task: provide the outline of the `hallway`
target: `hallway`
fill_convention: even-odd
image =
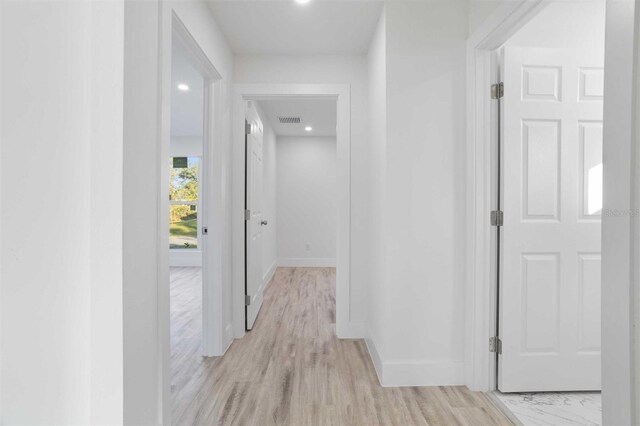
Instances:
[[[173,424],[182,425],[207,424],[378,425],[465,424],[469,425],[510,424],[483,394],[468,391],[465,387],[421,387],[381,388],[363,340],[338,340],[335,334],[335,268],[278,268],[273,281],[265,292],[265,300],[254,329],[241,340],[234,342],[224,357],[207,359],[200,356],[201,315],[199,301],[199,268],[173,268],[171,272],[172,320],[172,406]]]

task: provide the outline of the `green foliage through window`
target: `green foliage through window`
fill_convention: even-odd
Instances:
[[[198,198],[199,157],[188,157],[186,167],[173,168],[174,163],[173,158],[170,158],[170,182],[169,189],[170,209],[169,213],[170,223],[170,248],[174,249],[185,248],[190,249],[197,248],[198,238],[197,230],[198,228],[198,214],[197,210]],[[184,162],[178,162],[180,166],[184,166]]]

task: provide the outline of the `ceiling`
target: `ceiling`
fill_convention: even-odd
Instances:
[[[204,98],[204,80],[202,76],[194,67],[190,59],[187,55],[187,51],[182,42],[175,36],[172,45],[172,82],[171,105],[171,135],[180,137],[191,136],[202,136],[203,132],[203,118],[204,114],[203,110]],[[190,87],[188,91],[182,91],[177,88],[178,84],[186,84]]]
[[[366,54],[383,6],[382,0],[350,0],[346,1],[328,0],[311,0],[306,4],[299,4],[292,0],[207,0],[208,6],[235,54],[300,55],[339,54]]]
[[[291,100],[279,99],[277,100],[263,100],[258,102],[271,126],[278,136],[336,136],[337,112],[336,100]],[[301,118],[301,124],[281,124],[278,117],[285,117],[290,117],[292,116]],[[311,126],[313,129],[310,133],[303,129],[307,126]]]

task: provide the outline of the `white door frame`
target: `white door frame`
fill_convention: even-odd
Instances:
[[[159,167],[158,239],[157,244],[158,268],[158,330],[161,365],[159,391],[161,395],[163,424],[171,424],[170,323],[169,236],[169,221],[168,178],[169,174],[171,103],[171,54],[172,38],[175,34],[185,44],[194,64],[204,77],[204,101],[203,158],[202,162],[206,192],[203,219],[198,226],[208,226],[208,236],[202,236],[202,255],[203,275],[202,280],[203,356],[216,356],[224,354],[221,305],[222,301],[222,246],[223,224],[221,220],[223,208],[222,204],[223,182],[222,174],[223,166],[222,161],[223,141],[221,109],[222,101],[221,76],[169,2],[162,2],[160,45],[161,49],[160,69],[162,78],[160,92],[160,137],[157,163]]]
[[[635,290],[640,288],[640,224],[638,188],[640,184],[640,150],[636,149],[639,123],[633,108],[638,96],[639,88],[633,93],[634,67],[640,67],[639,40],[633,40],[640,24],[640,9],[631,1],[607,0],[606,20],[604,127],[604,187],[602,260],[603,281],[609,284],[603,287],[603,361],[603,420],[605,424],[636,424],[640,415],[639,390],[640,361],[632,361],[640,345],[638,333],[634,336],[633,327],[639,316],[639,305],[632,302]],[[495,82],[491,64],[491,53],[548,4],[550,0],[520,0],[502,3],[467,42],[467,187],[468,210],[466,267],[467,271],[465,377],[467,385],[472,390],[485,391],[496,390],[495,357],[488,352],[488,339],[494,334],[497,309],[496,303],[495,260],[489,214],[493,193],[491,161],[492,146],[490,84]],[[607,210],[626,213],[619,216],[606,214]]]
[[[636,351],[636,317],[640,312],[634,312],[638,305],[634,302],[640,295],[635,293],[640,279],[640,192],[640,171],[638,142],[638,103],[640,88],[637,84],[640,58],[640,40],[634,36],[640,36],[640,7],[636,1],[607,0],[605,38],[605,59],[603,147],[604,168],[603,173],[602,266],[603,283],[602,290],[602,392],[603,425],[631,424],[638,425],[640,405],[640,391],[637,387],[640,363]]]
[[[233,333],[235,338],[242,338],[245,333],[245,320],[244,289],[245,281],[244,260],[244,246],[245,242],[244,229],[245,155],[245,125],[244,102],[248,100],[262,100],[278,98],[323,99],[337,99],[337,175],[338,190],[336,278],[336,332],[338,337],[345,338],[356,336],[359,331],[352,326],[350,319],[350,200],[351,181],[350,176],[351,161],[350,142],[351,133],[350,126],[350,86],[338,84],[239,84],[234,86],[233,110],[232,189],[232,293]]]
[[[635,394],[636,402],[640,395],[640,264],[636,264],[634,270],[635,274],[634,278],[635,282],[635,286],[633,293],[636,303],[634,307],[635,311],[635,362]],[[636,75],[635,88],[635,117],[640,116],[640,54],[637,54],[635,65]],[[635,162],[633,166],[635,177],[634,183],[637,192],[640,188],[640,149],[636,149]],[[640,47],[640,7],[636,7],[635,15],[636,13],[635,30],[636,38],[635,42],[636,50]],[[635,253],[640,253],[640,226],[636,226],[634,238],[635,243],[633,248]],[[635,132],[636,144],[640,135],[640,120],[636,119],[635,124]],[[635,422],[640,422],[640,403],[635,403]],[[640,197],[636,197],[634,204],[634,209],[640,212]]]
[[[490,85],[497,82],[493,53],[500,47],[516,32],[549,3],[549,0],[521,0],[510,2],[503,2],[496,10],[467,41],[467,201],[469,208],[467,219],[467,261],[466,321],[465,382],[471,390],[487,391],[496,389],[496,355],[489,352],[489,338],[496,334],[497,302],[495,233],[490,225],[490,213],[495,201],[495,172],[492,157],[497,134],[492,119],[495,115],[495,101],[490,100]]]

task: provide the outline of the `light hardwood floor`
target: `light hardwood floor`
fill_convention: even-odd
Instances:
[[[335,334],[335,268],[279,268],[272,282],[265,292],[264,303],[253,330],[242,339],[234,342],[222,358],[202,358],[200,354],[201,315],[200,300],[200,268],[173,268],[171,272],[172,372],[172,403],[173,423],[180,425],[345,425],[507,425],[511,424],[492,404],[484,394],[472,392],[460,386],[381,388],[363,340],[338,340]]]

